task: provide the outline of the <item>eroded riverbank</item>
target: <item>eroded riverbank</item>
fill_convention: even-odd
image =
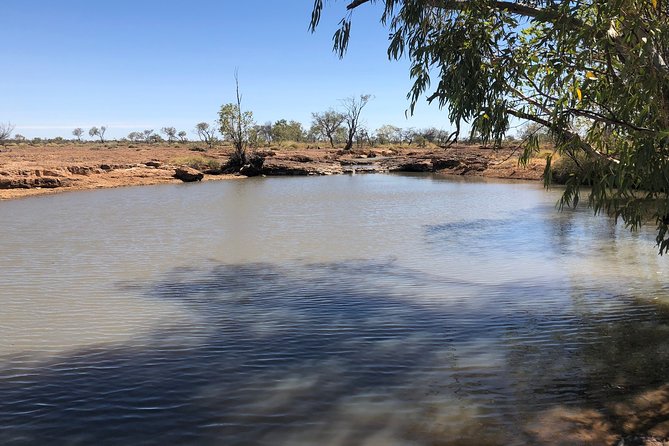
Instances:
[[[156,145],[90,144],[76,144],[68,143],[37,146],[26,144],[10,146],[0,150],[0,199],[10,199],[65,191],[174,183],[182,182],[175,175],[175,169],[183,165],[193,165],[204,174],[203,181],[243,178],[242,174],[224,174],[220,167],[228,162],[231,152],[228,147],[216,148],[203,152],[191,144]],[[518,166],[516,148],[510,147],[495,150],[478,146],[457,145],[447,149],[436,148],[390,147],[356,149],[349,152],[315,146],[296,148],[288,146],[261,149],[255,152],[263,161],[256,174],[271,176],[333,175],[340,174],[396,172],[442,172],[447,174],[509,179],[540,180],[545,164],[545,158],[535,158],[525,167]]]

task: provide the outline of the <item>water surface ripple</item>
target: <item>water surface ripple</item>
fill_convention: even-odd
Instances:
[[[558,195],[531,184],[452,180],[435,176],[377,176],[271,179],[88,192],[0,203],[0,307],[0,444],[59,444],[392,445],[487,445],[556,444],[544,428],[556,411],[602,414],[612,433],[620,433],[611,408],[665,384],[669,365],[669,292],[664,282],[667,260],[656,257],[650,231],[633,234],[586,209],[559,213],[553,208]]]

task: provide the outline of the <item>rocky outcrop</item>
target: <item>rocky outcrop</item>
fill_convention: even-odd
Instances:
[[[271,157],[264,160],[261,171],[262,175],[275,176],[289,176],[324,175],[341,174],[343,171],[339,163],[335,163],[315,161],[310,162],[304,161],[297,161],[289,159],[275,158]]]
[[[392,169],[393,171],[412,172],[431,172],[435,170],[432,161],[428,159],[414,159],[410,158],[405,160],[400,160],[398,164]]]
[[[99,168],[104,171],[109,171],[121,169],[128,169],[140,166],[136,164],[100,164]]]
[[[462,164],[460,160],[455,158],[432,158],[431,162],[432,162],[435,171],[447,169],[453,170],[459,168]]]
[[[489,161],[486,157],[479,155],[463,155],[456,153],[426,153],[421,155],[416,153],[412,153],[405,156],[400,156],[390,157],[379,160],[381,164],[387,171],[396,172],[443,172],[460,175],[475,174],[485,171],[489,165]]]
[[[5,178],[0,177],[0,189],[23,189],[46,188],[57,188],[69,185],[69,181],[64,179],[52,177],[33,177],[23,178],[19,177]]]
[[[249,177],[252,177],[262,175],[262,169],[265,161],[265,157],[260,155],[256,153],[249,157],[248,163],[242,166],[239,171],[239,174]]]
[[[175,168],[175,172],[174,177],[184,182],[194,182],[203,180],[204,174],[197,170],[187,166],[180,166]]]
[[[251,177],[258,176],[262,174],[262,167],[258,167],[258,166],[251,163],[248,163],[240,168],[239,173],[240,174],[247,177]]]
[[[81,175],[88,176],[95,173],[99,173],[100,171],[98,168],[86,166],[81,166],[75,165],[73,166],[68,166],[67,169],[68,172],[75,175]]]

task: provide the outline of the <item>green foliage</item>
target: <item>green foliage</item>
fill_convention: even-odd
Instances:
[[[90,130],[89,128],[89,136],[93,137],[97,136],[100,140],[101,144],[105,142],[104,136],[107,129],[105,126],[97,127],[93,126]]]
[[[142,141],[145,139],[143,133],[141,132],[133,131],[128,134],[127,139],[133,142],[137,142]]]
[[[376,130],[377,139],[380,144],[385,144],[392,143],[396,144],[401,143],[402,139],[402,129],[398,127],[391,125],[384,125]]]
[[[429,100],[447,108],[449,118],[456,126],[456,140],[464,123],[485,143],[502,144],[512,118],[530,121],[547,128],[559,154],[574,158],[584,155],[590,160],[590,168],[577,170],[568,182],[561,204],[574,205],[580,201],[581,184],[589,184],[588,202],[596,212],[605,211],[635,228],[648,218],[657,221],[660,253],[669,252],[669,3],[657,0],[567,1],[540,0],[529,2],[470,0],[436,2],[432,0],[356,0],[348,5],[348,11],[334,37],[334,49],[342,56],[347,48],[352,27],[350,10],[363,6],[381,5],[380,17],[390,30],[389,58],[408,57],[413,85],[408,94],[411,112],[418,100],[426,94]],[[523,141],[525,160],[540,148],[538,135],[531,135]],[[325,2],[315,0],[311,23],[312,30],[317,26]]]
[[[345,115],[332,109],[322,113],[312,113],[312,124],[310,132],[315,138],[327,138],[333,148],[334,148],[335,142],[338,142],[338,132],[343,130],[342,125],[345,119]]]
[[[235,71],[236,103],[229,103],[222,106],[219,112],[219,119],[220,133],[228,140],[232,143],[235,150],[230,160],[230,167],[240,167],[246,164],[248,160],[246,150],[249,144],[255,125],[252,112],[242,110],[242,97],[240,93],[238,75]]]
[[[582,152],[577,152],[571,155],[565,154],[556,159],[551,155],[548,155],[549,163],[547,170],[550,176],[550,182],[560,184],[568,184],[574,181],[579,181],[581,185],[589,186],[591,174],[596,170],[595,161]]]
[[[287,122],[284,118],[275,122],[271,129],[271,134],[272,140],[278,142],[289,141],[302,142],[305,138],[305,133],[301,123],[294,121]]]
[[[250,133],[254,125],[253,116],[252,112],[248,111],[242,111],[238,104],[229,103],[222,106],[219,112],[219,118],[220,132],[224,138],[232,143],[235,149],[234,162],[242,165],[246,163],[246,147],[249,145]]]
[[[160,132],[167,136],[169,144],[170,143],[171,143],[176,139],[177,135],[177,131],[175,127],[163,127]]]
[[[195,130],[200,140],[206,144],[210,150],[212,148],[216,142],[216,131],[215,126],[211,126],[205,122],[201,122],[196,125]]]
[[[76,128],[72,131],[72,135],[76,137],[77,141],[81,142],[81,138],[84,132],[82,128]]]
[[[523,126],[518,134],[518,138],[522,141],[526,141],[533,137],[537,138],[539,144],[553,144],[554,142],[553,138],[548,129],[540,124],[534,122],[530,122]]]

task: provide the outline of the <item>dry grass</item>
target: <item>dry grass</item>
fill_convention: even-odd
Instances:
[[[216,159],[209,157],[198,155],[191,156],[185,156],[174,158],[170,161],[171,164],[178,165],[185,165],[190,167],[201,171],[210,170],[219,170],[221,167],[221,163]]]

